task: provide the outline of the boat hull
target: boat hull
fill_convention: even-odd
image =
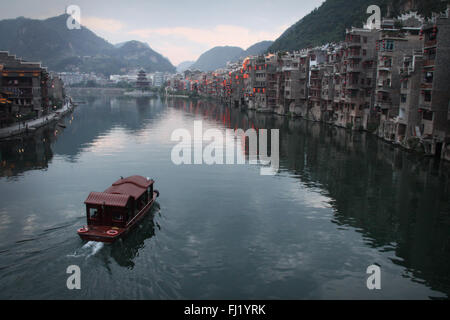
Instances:
[[[78,230],[78,234],[82,240],[89,241],[103,242],[108,243],[112,243],[128,234],[150,211],[159,195],[158,192],[154,192],[152,200],[129,222],[125,228],[115,228],[108,226],[88,226],[87,231],[82,231]],[[113,234],[109,234],[107,232],[113,230],[117,233]]]

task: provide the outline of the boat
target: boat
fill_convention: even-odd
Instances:
[[[111,243],[124,236],[130,232],[146,215],[150,210],[159,196],[159,191],[154,190],[154,180],[140,176],[132,176],[127,178],[122,177],[103,192],[91,192],[85,201],[87,225],[77,230],[78,235],[84,240]]]

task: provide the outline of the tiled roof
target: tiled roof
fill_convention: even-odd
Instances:
[[[148,187],[155,182],[152,180],[147,180],[146,178],[139,176],[133,176],[127,178],[118,180],[109,188],[104,192],[108,193],[119,194],[124,194],[132,196],[135,199],[139,198],[146,191]]]
[[[121,194],[102,193],[96,192],[91,192],[85,202],[85,204],[100,205],[110,206],[121,207],[126,207],[126,203],[127,204],[130,197],[129,195]]]

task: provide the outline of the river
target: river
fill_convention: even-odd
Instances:
[[[0,299],[421,299],[448,298],[450,293],[450,192],[448,164],[408,153],[364,133],[353,133],[345,130],[303,120],[231,109],[211,101],[194,101],[179,99],[124,99],[104,96],[76,98],[86,102],[65,118],[66,129],[55,126],[39,130],[34,137],[2,142],[0,146]],[[171,160],[171,151],[175,144],[170,138],[173,131],[179,128],[193,129],[194,120],[203,120],[203,129],[250,128],[280,128],[280,171],[274,176],[261,175],[258,165],[175,165]],[[153,178],[161,195],[150,215],[125,239],[110,245],[82,241],[75,232],[85,224],[84,201],[90,191],[102,191],[120,177],[135,174]],[[376,264],[381,267],[381,290],[367,290],[367,267]],[[66,285],[69,265],[78,265],[81,271],[81,290],[69,290]]]

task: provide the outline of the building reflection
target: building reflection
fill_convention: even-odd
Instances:
[[[88,103],[77,106],[74,113],[65,117],[66,128],[58,127],[56,123],[49,127],[42,128],[32,134],[22,137],[0,142],[0,177],[13,177],[29,170],[39,170],[46,169],[53,155],[59,155],[64,157],[69,161],[75,162],[85,146],[91,144],[97,137],[107,134],[113,127],[121,127],[129,133],[135,136],[145,129],[146,121],[155,118],[162,110],[162,103],[155,103],[156,99],[137,99],[102,96],[100,97],[85,97],[81,98]]]
[[[50,145],[57,139],[57,129],[55,124],[53,126],[38,130],[31,135],[16,138],[0,143],[0,177],[12,177],[17,176],[29,170],[42,170],[47,168],[49,162],[53,157],[53,153]]]
[[[319,189],[332,200],[330,204],[335,212],[332,222],[340,228],[350,227],[361,233],[366,244],[383,252],[388,251],[394,252],[396,257],[392,262],[405,268],[405,275],[425,283],[432,289],[450,294],[450,203],[449,164],[406,152],[365,133],[351,132],[343,129],[303,120],[225,108],[212,102],[180,100],[168,100],[169,106],[215,121],[226,128],[240,128],[245,130],[251,128],[280,129],[280,169],[298,180],[307,187]]]
[[[228,108],[210,101],[175,99],[167,99],[167,107],[202,118],[223,128],[238,129],[280,129],[280,170],[307,187],[320,190],[330,199],[334,212],[332,222],[339,228],[352,228],[357,231],[368,245],[382,252],[391,251],[396,257],[392,262],[405,268],[405,275],[425,283],[430,288],[450,295],[450,205],[449,164],[405,152],[372,136],[307,121]],[[0,177],[14,177],[28,170],[41,170],[46,168],[54,155],[62,155],[74,162],[85,146],[118,125],[132,134],[138,134],[145,129],[146,121],[157,118],[161,114],[165,104],[153,99],[147,101],[119,100],[115,98],[91,98],[86,105],[79,105],[72,117],[66,119],[67,127],[62,135],[56,133],[56,127],[37,132],[33,137],[0,143]],[[155,224],[153,214],[121,245],[113,246],[111,255],[122,267],[133,268],[136,256],[148,240],[155,235]]]

